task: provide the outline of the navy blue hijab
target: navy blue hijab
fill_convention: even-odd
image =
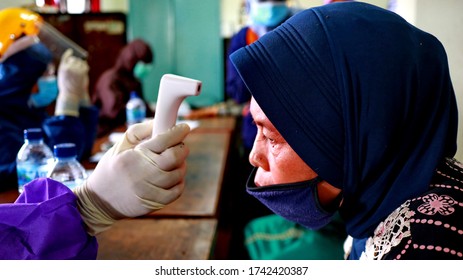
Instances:
[[[340,212],[346,223],[348,233],[355,238],[364,238],[372,234],[376,226],[404,201],[421,194],[427,190],[436,167],[444,157],[453,157],[455,153],[458,114],[445,51],[440,42],[433,36],[414,27],[394,13],[369,4],[357,2],[347,2],[321,6],[300,12],[273,31],[260,38],[257,42],[233,53],[230,58],[257,102],[270,120],[299,156],[322,178],[331,184],[343,190],[344,199]]]

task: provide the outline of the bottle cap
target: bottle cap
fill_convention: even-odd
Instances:
[[[54,154],[56,158],[76,157],[77,153],[76,146],[74,143],[64,143],[60,144],[54,145]]]
[[[134,98],[138,98],[138,95],[136,91],[131,91],[130,94],[130,99]]]
[[[39,140],[43,139],[42,130],[41,128],[30,128],[24,130],[24,139],[35,141],[33,140]]]

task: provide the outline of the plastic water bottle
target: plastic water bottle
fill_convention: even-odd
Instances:
[[[46,177],[53,161],[53,154],[49,147],[44,143],[42,129],[40,128],[32,128],[24,130],[24,143],[17,155],[16,163],[18,182],[18,189],[19,193],[22,193],[24,189],[24,185],[37,178]]]
[[[126,105],[126,116],[127,126],[133,125],[133,124],[142,122],[145,119],[146,115],[146,107],[144,101],[138,96],[136,92],[131,92],[130,98]]]
[[[62,183],[71,189],[83,184],[83,183],[87,177],[86,171],[77,159],[77,152],[76,147],[74,143],[65,143],[61,144],[54,145],[54,154],[55,158],[51,169],[48,174],[48,177]]]

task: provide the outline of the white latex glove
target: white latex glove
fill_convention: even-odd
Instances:
[[[2,62],[8,58],[9,57],[27,48],[34,44],[39,42],[39,39],[35,36],[25,36],[23,37],[18,39],[11,44],[0,59],[0,62]]]
[[[88,91],[89,83],[89,79],[88,75],[89,67],[86,61],[72,55],[72,50],[68,49],[62,54],[57,76],[59,93],[55,108],[55,115],[60,115],[79,116],[79,106],[87,106],[91,105]]]
[[[134,125],[129,128],[122,139],[111,148],[102,158],[83,186],[76,188],[74,192],[78,198],[78,206],[82,217],[88,228],[89,234],[95,235],[111,226],[116,220],[128,217],[137,217],[159,209],[176,200],[184,190],[184,179],[186,172],[186,159],[190,150],[182,143],[190,130],[188,124],[180,124],[151,139],[152,127],[153,123],[151,121]]]

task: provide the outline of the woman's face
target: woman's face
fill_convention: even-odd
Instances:
[[[251,152],[248,159],[253,166],[258,168],[254,180],[256,187],[278,184],[282,184],[298,182],[312,179],[318,176],[296,153],[284,139],[266,116],[259,106],[256,101],[252,97],[250,108],[251,113],[258,129],[257,135]],[[317,192],[319,200],[322,206],[331,207],[332,203],[336,201],[341,189],[337,188],[323,180],[317,184]]]
[[[258,168],[255,178],[255,182],[256,186],[264,186],[276,184],[289,183],[298,182],[315,178],[317,175],[296,153],[284,139],[266,116],[254,99],[251,100],[250,110],[258,130],[256,138],[251,152],[249,156],[249,161],[253,166]]]

